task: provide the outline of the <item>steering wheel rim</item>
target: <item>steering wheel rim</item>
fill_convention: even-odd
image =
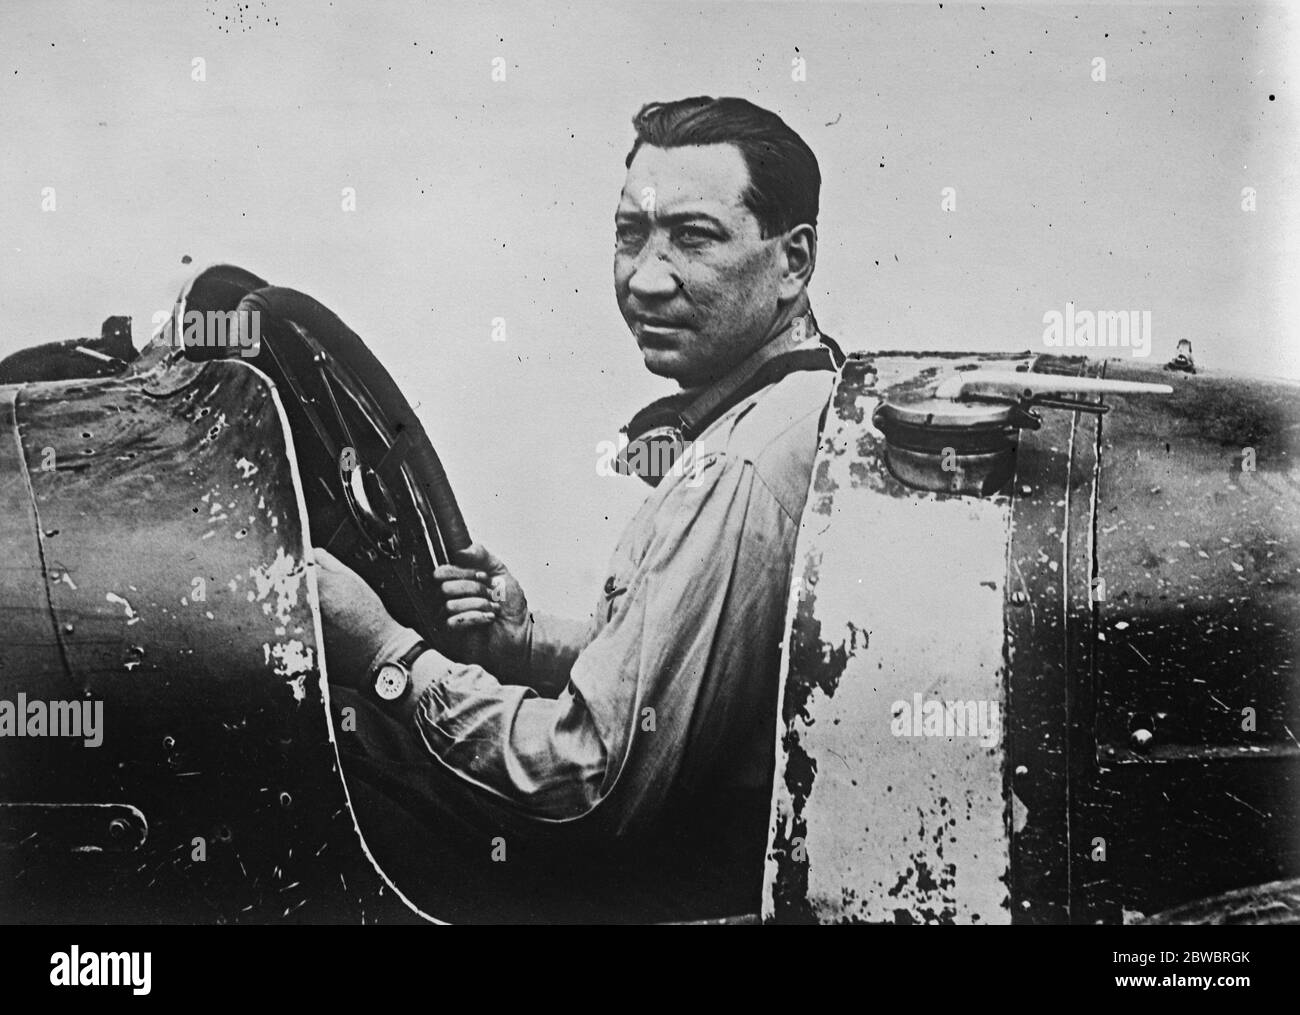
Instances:
[[[285,287],[263,287],[244,296],[236,309],[241,332],[259,315],[259,365],[283,391],[294,396],[284,398],[303,482],[313,540],[357,571],[376,590],[394,618],[432,640],[443,641],[432,569],[472,542],[441,460],[401,390],[363,341],[330,310],[308,295]]]

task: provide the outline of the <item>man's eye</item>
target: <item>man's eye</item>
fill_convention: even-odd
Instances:
[[[637,226],[625,225],[616,226],[615,235],[617,244],[622,245],[633,245],[644,241],[645,235],[645,230]]]
[[[711,231],[704,228],[693,226],[683,226],[676,230],[674,236],[677,243],[690,246],[697,246],[715,240],[716,236]]]

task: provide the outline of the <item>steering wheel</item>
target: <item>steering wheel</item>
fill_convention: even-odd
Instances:
[[[237,308],[240,332],[252,323],[247,312],[256,312],[260,333],[258,364],[286,396],[282,399],[293,435],[313,540],[358,572],[378,594],[395,619],[441,647],[448,639],[441,627],[432,569],[472,542],[441,461],[413,410],[392,378],[359,337],[326,307],[303,293],[281,287],[264,287],[244,295]]]

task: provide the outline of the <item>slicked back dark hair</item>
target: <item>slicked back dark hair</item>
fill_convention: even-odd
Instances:
[[[730,143],[738,148],[749,171],[749,186],[742,201],[755,216],[766,239],[800,224],[817,225],[821,176],[816,156],[802,138],[775,114],[741,98],[700,96],[669,102],[654,102],[644,105],[632,119],[637,136],[625,164],[629,167],[642,145],[667,148]]]

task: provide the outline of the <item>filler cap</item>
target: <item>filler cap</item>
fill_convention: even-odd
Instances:
[[[874,413],[873,422],[886,438],[886,462],[894,476],[909,486],[926,491],[987,496],[1002,488],[1014,473],[1016,448],[1020,429],[1036,429],[1042,424],[1035,407],[1059,408],[1103,414],[1110,408],[1102,403],[1083,400],[1085,396],[1111,394],[1169,394],[1173,389],[1167,385],[1043,373],[975,370],[955,373],[931,388],[891,395]]]

